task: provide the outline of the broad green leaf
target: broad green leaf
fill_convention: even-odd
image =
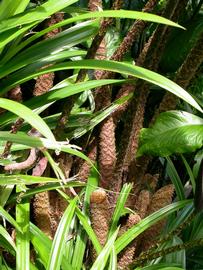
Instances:
[[[169,215],[191,203],[191,200],[184,200],[186,201],[182,201],[174,203],[173,203],[159,210],[147,217],[142,220],[137,224],[132,227],[126,232],[117,239],[115,245],[117,254],[121,252],[125,247],[139,235],[144,231],[156,223],[160,220],[167,217]]]
[[[54,135],[53,134],[47,125],[42,119],[41,117],[40,117],[35,113],[27,107],[22,104],[19,103],[12,100],[7,99],[3,98],[0,98],[0,107],[10,111],[22,118],[26,121],[33,127],[36,129],[43,135],[51,140],[55,141]]]
[[[33,65],[29,66],[27,71],[30,73],[51,62],[55,61],[57,57],[57,52],[61,57],[61,53],[69,49],[75,45],[84,41],[91,37],[96,33],[98,28],[97,26],[98,24],[93,21],[89,21],[87,22],[83,22],[59,33],[52,38],[41,41],[28,48],[20,53],[15,57],[5,64],[1,64],[3,68],[0,72],[0,78],[4,77],[9,74],[29,64],[35,63],[35,62],[39,61],[37,66]]]
[[[0,4],[0,20],[4,19],[8,19],[7,18],[22,12],[24,11],[30,1],[31,0],[2,0]]]
[[[17,27],[21,27],[26,24],[28,24],[34,22],[39,22],[45,19],[51,15],[76,2],[78,1],[76,0],[56,0],[58,1],[52,0],[48,0],[43,4],[35,8],[9,18],[0,22],[0,32],[3,32],[12,28]]]
[[[27,269],[29,269],[30,262],[29,257],[30,259],[30,236],[29,231],[30,211],[30,204],[27,200],[26,202],[22,203],[16,205],[16,221],[19,225],[21,227],[22,233],[18,231],[16,233],[16,249],[17,247],[16,256],[16,270]],[[19,192],[19,188],[15,188],[18,190]]]
[[[180,98],[187,102],[198,110],[202,112],[201,108],[191,95],[182,88],[172,81],[165,77],[159,74],[141,67],[135,66],[132,64],[107,60],[82,60],[80,61],[68,62],[54,65],[50,67],[36,72],[31,74],[26,74],[26,69],[17,72],[12,74],[13,75],[8,76],[7,80],[0,84],[0,88],[2,92],[6,91],[12,87],[13,87],[13,84],[20,84],[34,77],[50,72],[62,70],[76,69],[80,68],[81,69],[94,69],[107,70],[124,74],[139,78],[147,81],[153,84],[157,85],[170,92],[176,95]]]
[[[97,269],[103,270],[105,267],[110,254],[112,251],[114,247],[115,242],[119,229],[119,227],[113,234],[107,242],[101,252],[98,256],[96,260],[91,268],[91,270],[99,270]]]
[[[75,210],[77,199],[78,198],[76,198],[72,200],[69,205],[65,211],[61,220],[58,226],[52,245],[51,251],[49,257],[48,264],[46,269],[49,270],[59,270],[61,265],[63,255],[64,247],[66,239],[71,223]]]
[[[137,156],[142,156],[140,155],[147,154],[161,156],[166,156],[170,155],[174,153],[181,153],[192,152],[202,147],[203,143],[203,119],[199,117],[189,113],[182,111],[171,111],[160,114],[152,128],[142,129],[140,136],[140,146],[138,150]]]

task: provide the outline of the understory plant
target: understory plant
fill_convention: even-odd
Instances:
[[[202,227],[202,104],[202,79],[203,45],[202,0],[175,0],[122,1],[94,0],[85,1],[75,0],[49,0],[45,1],[23,0],[0,0],[0,7],[0,206],[0,269],[32,270],[127,269],[164,270],[201,269],[203,262],[201,254],[203,244]]]

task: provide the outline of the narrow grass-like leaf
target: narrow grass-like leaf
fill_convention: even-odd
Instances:
[[[31,241],[41,260],[45,268],[46,269],[48,263],[49,255],[51,250],[52,242],[39,228],[32,223],[30,221],[30,233]],[[66,268],[69,270],[74,270],[70,264],[68,264],[68,262],[63,259],[63,264],[67,266],[64,268],[63,269],[65,270]]]
[[[17,174],[8,175],[4,174],[0,174],[0,185],[9,185],[7,184],[13,185],[17,185],[21,184],[30,185],[42,183],[52,183],[61,182],[60,180],[56,178],[46,177],[33,176],[29,175]],[[66,181],[70,181],[72,179],[70,178],[71,179],[66,179]]]
[[[14,186],[14,185],[5,184],[5,185],[2,189],[1,187],[0,194],[0,206],[4,207],[8,200],[13,190]]]
[[[100,253],[102,249],[101,245],[98,240],[96,235],[89,223],[89,219],[87,218],[85,214],[82,213],[82,211],[80,211],[77,207],[76,212],[77,216],[86,232],[88,234],[89,238],[91,241],[97,253],[97,254],[101,254]]]
[[[174,184],[175,190],[179,200],[183,200],[185,199],[184,188],[180,178],[176,169],[171,159],[169,158],[171,157],[166,157],[167,163],[167,167],[166,169],[167,173],[169,176],[173,184]]]
[[[21,229],[22,233],[18,231],[16,233],[16,249],[17,247],[16,256],[16,270],[29,270],[30,262],[29,257],[30,259],[30,236],[29,231],[30,211],[30,204],[27,200],[27,202],[21,203],[16,205],[16,221],[19,225]],[[19,191],[19,188],[16,189]]]
[[[0,139],[6,141],[10,141],[16,143],[23,144],[28,146],[37,148],[44,147],[48,149],[56,150],[58,152],[62,151],[70,154],[75,155],[87,161],[91,164],[93,165],[90,159],[85,155],[81,152],[76,149],[72,148],[72,145],[68,145],[70,144],[67,142],[59,142],[46,139],[42,138],[32,137],[19,132],[18,134],[10,134],[12,133],[2,131],[1,133],[0,131]]]
[[[54,38],[44,40],[39,42],[28,48],[23,51],[6,63],[0,63],[4,67],[0,71],[0,76],[1,78],[27,65],[31,64],[26,71],[30,73],[54,61],[54,59],[61,58],[61,53],[72,47],[77,44],[85,41],[89,38],[96,34],[98,28],[96,23],[93,21],[88,22],[84,22],[70,28],[61,32],[53,37]],[[38,61],[37,66],[32,64]],[[59,57],[56,56],[59,52]]]
[[[48,191],[53,190],[65,188],[74,187],[81,187],[85,186],[85,184],[77,181],[72,181],[62,185],[61,183],[50,184],[46,184],[42,186],[38,186],[34,188],[27,189],[25,193],[21,192],[13,194],[9,199],[7,203],[8,204],[12,203],[16,201],[20,201],[25,199],[33,197],[34,195],[39,193]]]
[[[23,12],[27,6],[30,1],[31,0],[2,0],[0,4],[0,20],[9,18],[10,17],[16,14]]]
[[[0,49],[2,50],[8,43],[24,34],[28,29],[32,28],[35,24],[36,23],[31,23],[22,28],[15,29],[11,29],[5,32],[1,33],[0,34]],[[10,49],[4,56],[3,58],[3,55],[1,60],[3,60],[5,57],[5,61],[7,59],[13,58],[12,57],[16,49],[16,47],[18,48],[18,46],[15,47],[15,48]],[[1,66],[1,62],[0,60],[0,64]]]
[[[16,228],[15,229],[22,233],[22,232],[21,228],[11,215],[5,210],[0,206],[0,215],[12,225]]]
[[[193,190],[193,194],[195,194],[195,190],[196,184],[194,175],[190,166],[187,161],[183,155],[181,155],[181,157],[185,166],[187,172],[189,176]]]
[[[115,249],[115,248],[113,245],[112,251],[110,255],[110,257],[109,268],[107,269],[112,270],[117,270],[118,269],[117,266],[117,255]]]
[[[25,69],[15,73],[7,78],[8,79],[0,84],[2,91],[6,91],[7,87],[11,87],[13,83],[20,84],[25,81],[32,78],[46,73],[55,71],[81,68],[82,69],[94,69],[107,70],[133,76],[147,81],[153,84],[157,85],[170,92],[176,95],[180,98],[187,102],[192,106],[201,112],[203,112],[201,108],[192,96],[182,88],[172,81],[165,77],[159,74],[141,67],[132,65],[133,64],[126,63],[107,60],[82,60],[78,61],[70,62],[65,63],[57,64],[42,70],[40,70],[34,73],[25,75],[26,71]]]
[[[111,103],[111,105],[105,109],[99,112],[97,112],[93,118],[88,121],[90,122],[85,125],[84,123],[82,127],[80,127],[67,134],[69,138],[73,138],[75,139],[80,137],[87,133],[87,132],[91,130],[100,123],[111,114],[122,104],[128,100],[134,95],[132,93],[127,96],[123,97],[122,97]]]
[[[59,270],[61,265],[63,254],[63,249],[65,244],[66,238],[66,236],[69,230],[72,219],[74,214],[77,201],[77,198],[76,198],[72,200],[69,205],[65,211],[61,220],[58,226],[52,245],[51,251],[49,257],[47,268],[47,270]]]
[[[160,220],[167,217],[169,215],[182,208],[191,203],[191,200],[185,200],[179,202],[173,203],[159,210],[142,220],[137,224],[132,227],[126,232],[117,239],[115,245],[117,254],[121,252],[125,247],[139,235],[148,228],[156,223]]]
[[[176,267],[176,265],[174,264],[170,264],[170,266],[167,265],[169,264],[163,263],[159,263],[161,264],[147,266],[145,267],[139,268],[141,267],[137,267],[133,270],[185,270],[182,268]]]
[[[113,248],[114,248],[115,241],[119,230],[119,227],[113,234],[107,242],[99,255],[91,268],[91,270],[99,270],[97,269],[103,270],[105,267],[110,254],[111,253]]]
[[[98,185],[98,174],[95,170],[91,169],[90,176],[88,177],[87,186],[85,190],[84,201],[83,205],[82,212],[85,216],[80,215],[79,211],[75,213],[78,213],[80,217],[80,222],[75,243],[74,254],[73,252],[72,260],[72,264],[73,268],[78,269],[82,269],[83,262],[85,253],[86,245],[88,239],[87,237],[87,233],[85,233],[89,231],[90,236],[94,236],[94,240],[93,238],[92,241],[98,250],[102,248],[101,247],[93,230],[93,234],[92,232],[92,228],[90,227],[88,222],[89,212],[89,208],[90,196],[92,192]],[[81,223],[81,219],[85,221]],[[91,228],[90,231],[89,230],[89,228]]]
[[[125,207],[125,204],[130,192],[132,188],[132,184],[125,184],[122,189],[117,200],[116,206],[111,220],[111,225],[109,231],[108,238],[116,231],[118,222],[122,214]]]
[[[41,117],[40,117],[35,113],[24,105],[9,99],[1,98],[0,99],[0,107],[10,111],[22,118],[26,121],[33,127],[37,129],[40,133],[51,140],[55,141],[54,135],[53,134],[50,129],[47,125],[42,119]]]
[[[14,49],[14,51],[11,56],[13,56],[18,52],[35,40],[49,32],[55,29],[69,24],[78,21],[83,21],[81,20],[96,18],[109,17],[134,19],[138,19],[152,22],[166,24],[171,26],[183,28],[179,25],[165,18],[152,14],[134,11],[124,10],[114,10],[114,13],[110,10],[106,10],[104,11],[94,12],[82,14],[83,15],[74,16],[73,18],[69,18],[62,21],[37,33],[28,39],[21,43],[18,47]],[[0,37],[1,39],[1,35],[0,33]]]
[[[39,228],[32,223],[30,221],[30,237],[32,244],[37,252],[40,258],[43,263],[44,267],[46,268],[48,261],[49,256],[51,248],[52,242]]]
[[[0,226],[0,234],[3,238],[14,251],[16,251],[16,246],[12,238],[5,228],[1,225]]]
[[[36,109],[43,106],[43,110],[47,108],[56,101],[76,94],[105,85],[116,84],[120,84],[125,82],[127,80],[90,80],[92,81],[88,81],[80,83],[68,85],[51,91],[41,96],[32,98],[28,101],[23,102],[25,103],[23,104],[27,106],[31,109]],[[8,112],[0,116],[0,126],[2,127],[14,121],[17,118],[12,113]]]
[[[48,0],[43,4],[33,9],[14,16],[6,20],[2,20],[0,23],[0,32],[3,32],[9,29],[17,27],[21,27],[26,24],[34,22],[38,22],[43,20],[50,16],[50,15],[55,13],[60,10],[78,1],[76,0],[57,0],[59,1],[52,0]]]

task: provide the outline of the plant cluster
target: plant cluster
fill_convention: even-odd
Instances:
[[[203,26],[202,0],[139,0],[133,1],[111,0],[48,0],[44,1],[24,0],[0,0],[0,7],[0,213],[1,217],[0,232],[0,269],[7,270],[74,270],[87,269],[96,270],[109,269],[164,270],[201,269],[203,265],[202,253],[203,249],[202,220],[203,198],[203,137],[202,100]]]

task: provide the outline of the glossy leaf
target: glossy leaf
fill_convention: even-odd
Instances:
[[[184,207],[190,203],[191,203],[191,200],[184,200],[186,201],[182,201],[171,204],[159,210],[147,217],[142,220],[137,224],[132,227],[126,232],[117,239],[115,245],[117,254],[121,252],[130,242],[134,240],[137,236],[163,218],[165,218],[172,213]]]
[[[51,15],[64,8],[78,1],[76,0],[57,0],[59,1],[52,0],[48,0],[43,4],[31,10],[25,12],[21,14],[18,14],[6,20],[2,20],[0,23],[0,32],[3,32],[15,27],[21,27],[26,24],[34,22],[39,22],[45,19]]]
[[[5,19],[19,13],[23,12],[27,6],[30,1],[31,0],[2,0],[0,4],[0,20]]]
[[[5,64],[0,63],[3,67],[0,72],[0,78],[4,77],[9,74],[23,67],[38,61],[38,65],[31,65],[27,70],[28,74],[38,69],[43,66],[56,60],[57,54],[61,55],[62,52],[69,49],[75,45],[84,41],[93,36],[97,31],[97,24],[93,21],[87,22],[81,23],[68,29],[61,32],[53,37],[54,38],[44,40],[37,43],[18,54],[18,55]]]
[[[72,200],[67,208],[64,213],[58,226],[55,236],[53,240],[51,251],[49,257],[48,264],[46,269],[49,270],[59,270],[61,265],[63,254],[66,237],[68,233],[71,223],[75,210],[77,199],[77,198]]]
[[[1,98],[0,99],[0,107],[10,111],[22,118],[26,121],[33,127],[36,129],[43,135],[51,140],[55,141],[54,135],[53,134],[50,129],[47,125],[42,119],[41,117],[40,117],[35,113],[27,107],[22,104],[19,103],[9,99]]]
[[[18,231],[16,233],[16,249],[17,247],[16,256],[16,270],[27,269],[29,269],[30,259],[29,261],[30,255],[30,237],[29,230],[30,210],[30,203],[27,201],[16,205],[16,221],[19,225],[21,227],[22,233]],[[19,191],[19,188],[16,189]]]
[[[182,111],[169,111],[161,114],[157,119],[153,127],[141,130],[140,139],[140,146],[137,155],[138,156],[145,154],[160,156],[166,156],[170,155],[174,153],[181,153],[192,152],[202,147],[203,143],[203,119],[199,117],[189,113]]]
[[[80,60],[82,61],[66,62],[68,63],[57,64],[45,69],[30,74],[29,72],[27,75],[26,69],[20,71],[15,73],[7,78],[7,80],[3,82],[0,86],[3,92],[11,89],[14,85],[19,84],[39,75],[54,71],[73,69],[79,69],[77,68],[86,69],[94,69],[107,70],[124,74],[139,78],[147,81],[153,84],[157,85],[170,92],[176,95],[180,98],[187,102],[192,106],[202,112],[201,108],[191,95],[182,88],[172,81],[165,77],[159,74],[154,72],[138,66],[134,66],[133,64],[126,63],[107,60]]]
[[[99,255],[91,268],[91,270],[99,270],[97,269],[103,270],[105,267],[110,254],[114,247],[115,242],[119,229],[119,227],[113,234],[107,242]]]

